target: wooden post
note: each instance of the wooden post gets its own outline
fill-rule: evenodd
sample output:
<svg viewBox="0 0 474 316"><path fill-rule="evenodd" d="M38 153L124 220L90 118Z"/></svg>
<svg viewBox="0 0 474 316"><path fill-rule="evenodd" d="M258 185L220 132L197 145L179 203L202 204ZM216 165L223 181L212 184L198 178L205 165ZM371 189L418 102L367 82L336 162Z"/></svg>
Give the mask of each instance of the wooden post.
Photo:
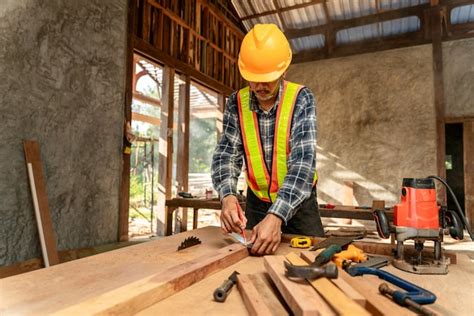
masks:
<svg viewBox="0 0 474 316"><path fill-rule="evenodd" d="M133 91L135 88L134 84L135 64L133 48L133 27L135 23L136 0L129 0L128 7L127 47L126 56L126 81L125 94L124 117L125 122L124 127L124 148L122 148L122 157L123 161L121 178L122 178L119 201L118 235L118 241L128 241L128 236L129 199L130 193L130 153L127 153L125 149L126 137L126 124L131 122L132 118L131 109Z"/></svg>
<svg viewBox="0 0 474 316"><path fill-rule="evenodd" d="M54 234L54 230L48 204L48 199L41 160L39 144L35 141L31 140L24 140L24 146L25 160L27 167L29 177L32 199L37 221L38 233L44 260L45 268L59 263L59 259L57 250L56 239Z"/></svg>
<svg viewBox="0 0 474 316"><path fill-rule="evenodd" d="M165 205L166 199L171 199L172 171L173 135L174 82L175 69L165 65L163 72L162 106L161 111L161 120L159 146L159 169L158 180L157 235L163 235L167 234L165 225L168 214L165 209Z"/></svg>
<svg viewBox="0 0 474 316"><path fill-rule="evenodd" d="M436 117L437 150L437 172L439 177L446 178L445 159L445 118L445 108L443 76L443 66L442 43L442 28L441 9L438 4L438 0L431 0L431 21L432 43L433 68L434 90L434 101ZM446 192L443 186L441 192L440 190L442 203L445 203L446 199Z"/></svg>
<svg viewBox="0 0 474 316"><path fill-rule="evenodd" d="M176 175L177 173L178 190L188 192L189 158L189 135L190 113L190 76L185 76L185 83L179 86L179 105L178 128L178 137L177 170ZM188 210L185 207L182 214L181 231L187 231Z"/></svg>

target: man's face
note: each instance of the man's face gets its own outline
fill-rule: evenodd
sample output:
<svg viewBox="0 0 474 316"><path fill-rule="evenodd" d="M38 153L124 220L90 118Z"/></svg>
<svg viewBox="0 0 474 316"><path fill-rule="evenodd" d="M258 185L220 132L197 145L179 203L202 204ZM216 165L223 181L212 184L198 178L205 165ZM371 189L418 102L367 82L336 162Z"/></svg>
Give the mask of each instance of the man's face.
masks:
<svg viewBox="0 0 474 316"><path fill-rule="evenodd" d="M281 78L271 82L249 82L249 86L251 91L255 93L256 96L259 101L267 101L271 99L277 94Z"/></svg>

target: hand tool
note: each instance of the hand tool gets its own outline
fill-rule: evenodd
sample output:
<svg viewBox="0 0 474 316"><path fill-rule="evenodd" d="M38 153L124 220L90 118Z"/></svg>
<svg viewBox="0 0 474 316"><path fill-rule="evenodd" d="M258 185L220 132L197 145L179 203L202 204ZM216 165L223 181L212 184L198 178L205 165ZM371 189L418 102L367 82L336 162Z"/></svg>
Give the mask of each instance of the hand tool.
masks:
<svg viewBox="0 0 474 316"><path fill-rule="evenodd" d="M355 238L351 237L329 237L313 246L310 250L310 251L314 251L319 249L326 248L334 244L339 245L343 248L345 246L353 242Z"/></svg>
<svg viewBox="0 0 474 316"><path fill-rule="evenodd" d="M323 267L319 267L312 265L301 266L289 264L286 260L284 262L286 269L286 276L289 277L302 278L311 280L323 277L334 279L338 277L338 270L336 266L332 264L327 265Z"/></svg>
<svg viewBox="0 0 474 316"><path fill-rule="evenodd" d="M229 233L229 235L240 243L242 244L249 249L251 249L253 245L253 243L250 243L246 241L242 235L235 233Z"/></svg>
<svg viewBox="0 0 474 316"><path fill-rule="evenodd" d="M234 271L222 284L221 286L216 289L215 290L213 294L215 301L220 302L224 302L233 286L237 281L237 276L240 272Z"/></svg>
<svg viewBox="0 0 474 316"><path fill-rule="evenodd" d="M391 297L393 301L402 306L406 306L410 307L414 310L419 314L424 315L430 315L428 316L435 315L435 314L426 308L410 299L406 294L400 291L397 291L390 288L388 286L386 283L381 283L379 286L379 292L384 295L387 295Z"/></svg>
<svg viewBox="0 0 474 316"><path fill-rule="evenodd" d="M310 248L312 243L311 238L303 236L298 236L300 237L295 237L291 239L290 244L291 247L296 248Z"/></svg>
<svg viewBox="0 0 474 316"><path fill-rule="evenodd" d="M353 276L360 276L366 274L370 274L378 276L379 278L389 282L398 287L406 291L407 292L397 291L401 294L395 294L398 296L403 296L404 298L408 298L416 303L421 304L430 304L436 302L436 296L431 292L405 280L386 271L378 269L365 267L350 267L346 268L346 272Z"/></svg>
<svg viewBox="0 0 474 316"><path fill-rule="evenodd" d="M383 256L379 256L367 255L368 259L367 261L358 263L354 265L351 266L356 267L365 267L376 268L378 269L385 266L389 264L389 260L388 258Z"/></svg>
<svg viewBox="0 0 474 316"><path fill-rule="evenodd" d="M344 267L348 265L352 262L362 262L367 261L367 256L362 250L358 248L353 245L349 245L347 249L338 253L336 253L332 259L333 262L339 267Z"/></svg>
<svg viewBox="0 0 474 316"><path fill-rule="evenodd" d="M341 252L342 250L341 246L339 245L331 245L323 250L319 255L317 255L314 261L311 265L312 266L321 266L325 264L331 260L335 254Z"/></svg>
<svg viewBox="0 0 474 316"><path fill-rule="evenodd" d="M179 194L177 195L183 198L194 198L194 197L191 193L185 192L180 192L176 193Z"/></svg>
<svg viewBox="0 0 474 316"><path fill-rule="evenodd" d="M463 239L465 227L473 241L474 236L454 193L447 183L442 178L435 176L430 176L426 178L404 178L402 183L401 196L401 203L394 206L393 211L393 226L389 223L384 209L374 209L373 215L380 238L388 238L392 233L396 236L397 244L393 265L402 270L413 273L422 274L447 274L450 260L443 256L441 245L444 234L449 234L455 239ZM436 189L434 179L439 181L450 191L456 206L456 212L449 210L444 206L439 206L436 197ZM423 258L422 254L425 241L434 241L434 258ZM413 239L415 243L415 253L414 257L405 256L403 242L409 239Z"/></svg>
<svg viewBox="0 0 474 316"><path fill-rule="evenodd" d="M190 247L196 245L201 244L201 243L200 239L194 236L189 236L191 237L188 237L178 246L177 251L179 251Z"/></svg>

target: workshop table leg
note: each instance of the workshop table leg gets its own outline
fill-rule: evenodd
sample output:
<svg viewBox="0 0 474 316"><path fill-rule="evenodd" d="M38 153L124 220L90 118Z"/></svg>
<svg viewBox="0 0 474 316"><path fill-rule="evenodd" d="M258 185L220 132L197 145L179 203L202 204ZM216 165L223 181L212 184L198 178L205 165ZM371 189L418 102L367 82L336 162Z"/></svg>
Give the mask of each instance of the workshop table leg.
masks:
<svg viewBox="0 0 474 316"><path fill-rule="evenodd" d="M168 206L167 209L166 228L165 236L169 236L172 235L172 231L173 213L176 211L177 207L172 207Z"/></svg>
<svg viewBox="0 0 474 316"><path fill-rule="evenodd" d="M197 229L198 223L198 214L199 208L194 208L193 213L193 229Z"/></svg>

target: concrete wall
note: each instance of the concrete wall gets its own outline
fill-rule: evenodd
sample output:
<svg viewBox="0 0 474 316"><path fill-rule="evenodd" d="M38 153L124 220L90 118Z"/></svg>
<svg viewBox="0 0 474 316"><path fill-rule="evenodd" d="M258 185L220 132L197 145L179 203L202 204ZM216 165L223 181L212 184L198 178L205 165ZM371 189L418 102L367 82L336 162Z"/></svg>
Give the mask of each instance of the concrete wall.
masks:
<svg viewBox="0 0 474 316"><path fill-rule="evenodd" d="M117 239L124 96L127 0L83 0L77 1L43 0L3 0L0 6L0 133L2 140L0 151L0 265L5 265L35 257L40 257L39 241L29 189L22 145L22 139L36 139L40 144L50 209L59 249L68 249L96 245L113 241Z"/></svg>
<svg viewBox="0 0 474 316"><path fill-rule="evenodd" d="M436 173L436 158L435 117L433 95L433 82L431 45L407 48L292 65L287 75L287 79L306 84L317 96L318 148L318 197L320 202L344 203L344 181L354 181L354 203L360 205L371 205L373 199L382 199L392 204L399 201L399 191L403 177L421 177Z"/></svg>
<svg viewBox="0 0 474 316"><path fill-rule="evenodd" d="M446 116L452 117L469 116L474 116L474 39L466 39L464 40L452 41L443 43L443 57L444 79L446 106Z"/></svg>

